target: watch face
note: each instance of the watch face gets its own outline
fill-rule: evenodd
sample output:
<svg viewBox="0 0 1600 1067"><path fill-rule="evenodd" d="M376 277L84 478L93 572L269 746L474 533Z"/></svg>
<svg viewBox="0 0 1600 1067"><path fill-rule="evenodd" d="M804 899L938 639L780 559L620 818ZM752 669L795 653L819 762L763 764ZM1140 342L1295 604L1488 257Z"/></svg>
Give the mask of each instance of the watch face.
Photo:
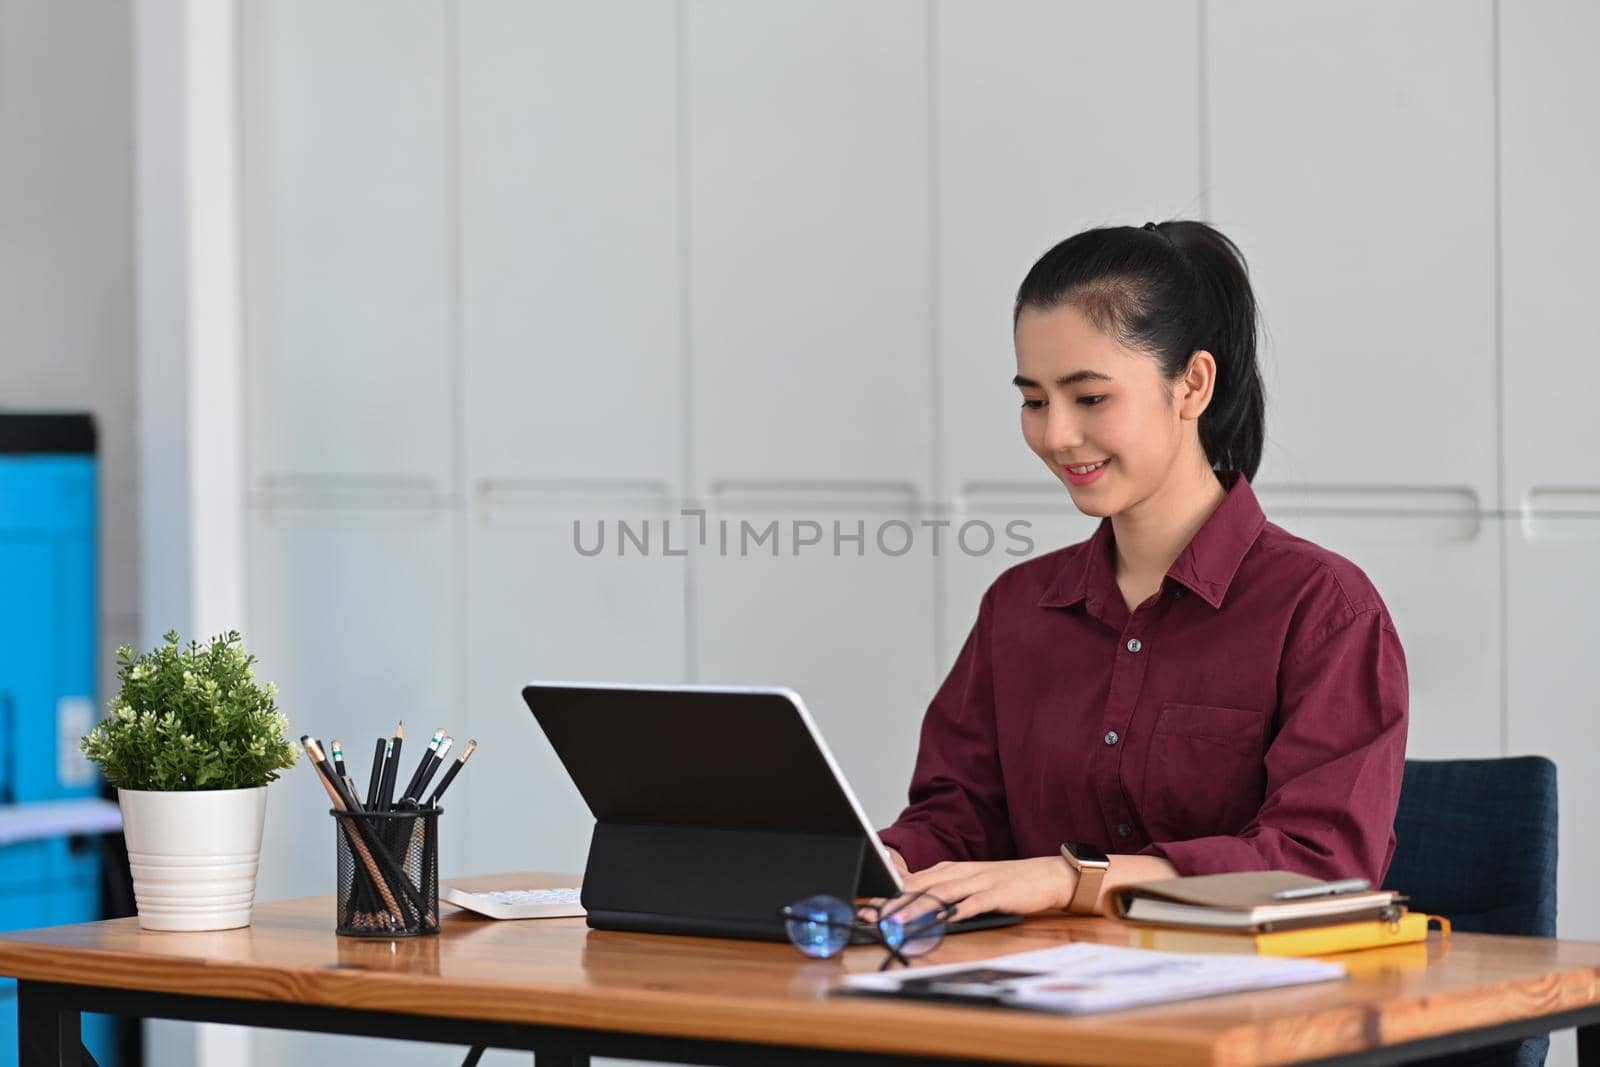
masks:
<svg viewBox="0 0 1600 1067"><path fill-rule="evenodd" d="M1109 864L1109 857L1104 851L1091 844L1075 842L1067 842L1062 846L1075 857L1081 865L1098 865Z"/></svg>

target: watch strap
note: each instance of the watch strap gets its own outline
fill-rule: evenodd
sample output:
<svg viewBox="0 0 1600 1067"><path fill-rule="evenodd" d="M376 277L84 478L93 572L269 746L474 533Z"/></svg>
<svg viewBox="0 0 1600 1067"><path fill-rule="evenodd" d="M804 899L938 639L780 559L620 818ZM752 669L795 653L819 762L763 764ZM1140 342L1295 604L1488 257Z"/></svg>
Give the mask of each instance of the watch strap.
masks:
<svg viewBox="0 0 1600 1067"><path fill-rule="evenodd" d="M1093 914L1097 912L1097 905L1100 892L1109 864L1101 863L1083 863L1063 844L1061 851L1068 864L1076 871L1078 876L1073 895L1066 909L1068 913Z"/></svg>

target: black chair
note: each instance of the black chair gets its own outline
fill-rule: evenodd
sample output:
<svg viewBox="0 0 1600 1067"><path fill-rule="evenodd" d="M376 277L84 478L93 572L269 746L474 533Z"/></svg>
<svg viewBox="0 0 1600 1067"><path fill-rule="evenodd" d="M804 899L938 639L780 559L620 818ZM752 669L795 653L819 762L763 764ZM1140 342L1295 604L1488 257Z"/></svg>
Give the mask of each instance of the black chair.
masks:
<svg viewBox="0 0 1600 1067"><path fill-rule="evenodd" d="M1431 761L1407 760L1395 826L1397 845L1384 886L1407 895L1412 910L1446 916L1456 931L1553 937L1556 933L1557 809L1557 776L1555 764L1545 757L1529 756L1497 759ZM1428 1060L1425 1067L1542 1067L1548 1050L1548 1035L1476 1051Z"/></svg>

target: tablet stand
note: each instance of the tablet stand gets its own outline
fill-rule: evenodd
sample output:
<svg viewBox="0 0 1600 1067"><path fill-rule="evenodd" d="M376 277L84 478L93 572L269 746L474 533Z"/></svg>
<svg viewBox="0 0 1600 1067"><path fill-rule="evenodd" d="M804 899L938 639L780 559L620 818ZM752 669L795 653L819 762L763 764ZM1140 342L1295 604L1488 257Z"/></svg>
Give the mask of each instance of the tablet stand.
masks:
<svg viewBox="0 0 1600 1067"><path fill-rule="evenodd" d="M863 834L823 834L596 822L581 893L590 928L782 941L787 939L778 909L813 894L830 894L850 901L860 894L891 895L893 886L861 885L867 842Z"/></svg>

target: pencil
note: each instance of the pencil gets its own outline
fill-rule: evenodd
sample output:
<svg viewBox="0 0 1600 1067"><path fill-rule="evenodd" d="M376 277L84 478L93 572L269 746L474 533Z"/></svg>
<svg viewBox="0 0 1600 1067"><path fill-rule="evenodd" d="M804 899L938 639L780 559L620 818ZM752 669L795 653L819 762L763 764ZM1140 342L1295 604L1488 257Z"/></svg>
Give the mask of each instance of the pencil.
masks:
<svg viewBox="0 0 1600 1067"><path fill-rule="evenodd" d="M423 793L439 769L453 744L453 738L446 735L436 751L432 752L420 778L402 799L398 806L407 810L415 810L420 807Z"/></svg>
<svg viewBox="0 0 1600 1067"><path fill-rule="evenodd" d="M385 764L378 802L378 810L390 810L393 805L395 780L397 775L397 766L401 757L404 738L403 721L397 725L392 741L391 753L386 754Z"/></svg>
<svg viewBox="0 0 1600 1067"><path fill-rule="evenodd" d="M388 901L393 901L392 892L397 886L419 917L431 917L431 913L422 897L421 892L410 880L391 854L380 843L377 830L355 818L352 822L362 840L371 849L367 859L373 859L388 872L388 879L380 877L380 890ZM332 782L332 795L345 810L358 815L364 813L359 801L344 791L343 783L333 778L332 768L315 739L307 736L302 741L325 780ZM406 925L401 911L401 926Z"/></svg>
<svg viewBox="0 0 1600 1067"><path fill-rule="evenodd" d="M414 794L414 798L420 800L421 795L435 776L447 757L454 742L453 737L446 736L431 762L428 769Z"/></svg>
<svg viewBox="0 0 1600 1067"><path fill-rule="evenodd" d="M390 917L395 925L403 928L405 924L404 916L387 882L379 872L374 858L365 841L358 822L352 819L345 827L347 840L367 870L390 913ZM335 807L340 810L348 812L352 810L334 778L318 743L307 734L300 739L311 759L314 771L328 793Z"/></svg>
<svg viewBox="0 0 1600 1067"><path fill-rule="evenodd" d="M341 743L338 739L334 739L331 743L331 754L334 766L338 774L341 778L345 778L347 774Z"/></svg>
<svg viewBox="0 0 1600 1067"><path fill-rule="evenodd" d="M445 736L445 730L441 728L435 731L408 783L402 794L402 801L407 798L415 798L417 792L421 787L420 782L430 763L431 759L439 748L441 741Z"/></svg>
<svg viewBox="0 0 1600 1067"><path fill-rule="evenodd" d="M376 740L365 807L372 809L376 803L378 790L380 786L384 759L389 743L387 739L381 737Z"/></svg>
<svg viewBox="0 0 1600 1067"><path fill-rule="evenodd" d="M476 740L469 740L461 755L448 771L443 779L428 800L428 807L436 807L439 800L476 749L477 745Z"/></svg>

